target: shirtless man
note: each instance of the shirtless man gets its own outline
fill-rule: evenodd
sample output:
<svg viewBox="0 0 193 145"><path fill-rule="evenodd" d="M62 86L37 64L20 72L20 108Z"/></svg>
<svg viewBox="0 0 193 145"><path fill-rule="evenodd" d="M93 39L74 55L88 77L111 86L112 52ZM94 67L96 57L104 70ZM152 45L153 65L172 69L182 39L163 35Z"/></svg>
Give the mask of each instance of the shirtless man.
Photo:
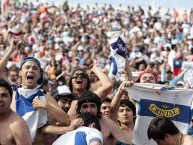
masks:
<svg viewBox="0 0 193 145"><path fill-rule="evenodd" d="M123 94L125 94L125 89L123 88L127 86L129 82L125 81L126 82L122 82L118 89L118 90L113 98L111 102L111 107L109 115L109 118L113 120L114 122L118 123L120 127L126 136L127 136L131 141L133 137L133 133L136 116L136 109L134 104L128 99L122 98Z"/></svg>
<svg viewBox="0 0 193 145"><path fill-rule="evenodd" d="M163 116L156 116L151 122L148 128L147 134L149 139L153 139L159 145L192 145L193 143L193 137L192 137L188 135L182 134L172 121L168 118Z"/></svg>
<svg viewBox="0 0 193 145"><path fill-rule="evenodd" d="M109 116L111 104L111 99L109 98L105 98L102 102L100 112L101 110L102 116L110 117Z"/></svg>
<svg viewBox="0 0 193 145"><path fill-rule="evenodd" d="M0 80L0 145L30 145L32 144L29 129L25 121L19 116L14 112L11 110L10 105L12 100L12 96L13 92L11 86L5 80L1 79Z"/></svg>
<svg viewBox="0 0 193 145"><path fill-rule="evenodd" d="M104 145L112 145L114 140L121 143L121 145L125 145L131 143L131 141L127 139L123 132L116 123L112 120L106 117L102 116L101 115L100 111L101 101L99 97L94 93L88 90L82 94L78 100L77 107L77 114L79 114L85 112L90 112L96 115L99 119L99 120L101 127L101 132L103 137L103 141Z"/></svg>

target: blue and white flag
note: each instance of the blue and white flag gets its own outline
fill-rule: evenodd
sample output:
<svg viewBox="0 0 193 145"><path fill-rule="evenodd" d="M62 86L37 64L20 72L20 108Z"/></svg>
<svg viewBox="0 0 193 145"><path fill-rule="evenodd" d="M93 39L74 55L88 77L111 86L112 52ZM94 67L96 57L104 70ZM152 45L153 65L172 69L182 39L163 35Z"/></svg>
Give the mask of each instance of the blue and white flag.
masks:
<svg viewBox="0 0 193 145"><path fill-rule="evenodd" d="M41 127L46 124L48 119L47 115L47 111L43 109L35 109L32 104L33 100L33 99L37 98L45 102L45 96L43 92L38 88L34 89L30 89L18 88L16 92L15 100L16 102L16 113L22 117L26 122L29 128L32 140L33 142L35 137L37 129Z"/></svg>
<svg viewBox="0 0 193 145"><path fill-rule="evenodd" d="M187 134L187 131L190 126L190 122L192 117L193 103L193 90L189 89L177 88L168 88L158 84L151 84L135 83L134 86L128 87L127 89L131 98L137 102L137 116L134 129L134 134L133 143L137 145L145 145L143 144L151 145L155 145L157 144L153 140L149 140L147 136L147 130L149 125L151 121L155 116L159 116L161 115L170 118L183 134Z"/></svg>
<svg viewBox="0 0 193 145"><path fill-rule="evenodd" d="M125 38L121 35L117 33L118 34L113 35L111 39L109 40L110 44L110 47L111 53L109 57L109 58L111 62L111 66L109 71L109 75L108 75L111 80L114 76L116 79L119 78L124 72L125 66L125 62L127 50L125 40L124 40Z"/></svg>

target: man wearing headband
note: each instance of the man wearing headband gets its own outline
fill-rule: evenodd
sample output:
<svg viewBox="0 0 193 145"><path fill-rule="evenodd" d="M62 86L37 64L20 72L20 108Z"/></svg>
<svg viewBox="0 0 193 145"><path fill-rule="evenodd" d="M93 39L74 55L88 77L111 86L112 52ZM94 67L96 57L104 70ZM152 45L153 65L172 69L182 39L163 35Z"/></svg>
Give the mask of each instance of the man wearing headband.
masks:
<svg viewBox="0 0 193 145"><path fill-rule="evenodd" d="M21 87L20 87L15 90L16 92L15 99L16 100L12 103L15 103L15 107L16 113L20 115L26 122L30 130L32 141L34 141L36 134L37 130L47 123L47 111L44 109L39 109L41 108L36 109L36 103L38 103L33 100L37 99L43 101L41 102L46 102L45 96L43 92L40 90L39 85L42 83L43 79L43 71L41 68L40 63L36 58L30 57L26 57L28 58L23 59L21 63L20 64L20 68L19 75L21 78Z"/></svg>
<svg viewBox="0 0 193 145"><path fill-rule="evenodd" d="M20 63L19 77L21 77L21 86L12 86L15 91L12 99L11 108L18 114L24 118L24 119L27 123L30 130L32 141L33 141L36 136L36 132L38 128L40 128L47 123L47 112L57 121L65 125L69 125L70 121L68 116L58 105L54 98L48 94L45 95L40 89L40 85L42 84L43 80L43 71L41 68L40 62L35 58L33 57L27 57ZM18 41L14 40L11 40L11 44L10 48L4 56L0 61L0 72L2 72L2 68L4 68L10 57L12 53L16 50ZM43 137L41 141L42 143L40 144L43 144ZM35 142L33 143L37 145Z"/></svg>
<svg viewBox="0 0 193 145"><path fill-rule="evenodd" d="M40 62L35 58L33 57L27 57L21 62L19 76L20 74L21 80L21 85L22 87L17 89L16 92L16 100L17 98L16 105L16 112L22 116L26 121L30 129L32 137L32 141L35 138L37 129L36 131L34 128L38 129L45 125L47 122L47 112L57 121L64 124L68 125L69 121L69 118L67 114L58 106L56 100L55 102L54 98L49 95L46 95L41 91L40 86L42 84L43 80L43 71L41 68ZM22 105L24 101L23 97L27 92L27 96L25 96L29 101L30 99L30 103L26 103L30 106L28 110L24 112L23 110L24 106L26 108L24 104L22 108ZM30 117L25 117L25 115L28 116L32 116ZM18 100L22 100L23 101L18 101ZM60 120L63 119L62 121Z"/></svg>
<svg viewBox="0 0 193 145"><path fill-rule="evenodd" d="M28 126L30 131L32 142L34 141L36 134L37 129L40 128L47 123L47 111L44 109L35 109L33 103L32 103L35 98L37 98L45 102L45 96L41 90L39 89L38 84L41 84L43 80L42 78L43 72L37 59L32 57L28 57L23 60L20 65L19 75L21 78L21 86L14 86L13 89L15 91L12 98L11 108L20 116L24 119ZM1 68L4 68L7 62L11 55L14 51L17 46L16 44L20 41L16 40L11 40L10 47L8 51L1 60L0 63Z"/></svg>

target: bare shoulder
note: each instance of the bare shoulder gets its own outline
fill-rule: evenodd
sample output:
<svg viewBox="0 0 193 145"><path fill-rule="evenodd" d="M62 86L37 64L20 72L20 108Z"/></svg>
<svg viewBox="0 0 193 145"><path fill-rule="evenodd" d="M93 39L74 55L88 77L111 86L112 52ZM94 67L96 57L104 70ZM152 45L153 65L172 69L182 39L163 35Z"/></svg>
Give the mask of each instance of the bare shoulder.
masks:
<svg viewBox="0 0 193 145"><path fill-rule="evenodd" d="M11 129L15 129L13 130L18 129L20 130L21 128L24 129L22 128L27 127L27 125L23 118L18 115L14 112L11 114L10 120L11 118L11 122L10 125Z"/></svg>
<svg viewBox="0 0 193 145"><path fill-rule="evenodd" d="M23 118L18 115L14 112L13 111L10 117L10 127L15 143L15 144L22 145L32 145L31 137L29 128L28 127L26 123Z"/></svg>
<svg viewBox="0 0 193 145"><path fill-rule="evenodd" d="M105 125L105 126L112 127L113 125L113 127L118 125L111 119L106 117L101 117L100 122L101 123Z"/></svg>
<svg viewBox="0 0 193 145"><path fill-rule="evenodd" d="M188 135L187 135L184 137L184 141L183 145L193 145L193 137Z"/></svg>

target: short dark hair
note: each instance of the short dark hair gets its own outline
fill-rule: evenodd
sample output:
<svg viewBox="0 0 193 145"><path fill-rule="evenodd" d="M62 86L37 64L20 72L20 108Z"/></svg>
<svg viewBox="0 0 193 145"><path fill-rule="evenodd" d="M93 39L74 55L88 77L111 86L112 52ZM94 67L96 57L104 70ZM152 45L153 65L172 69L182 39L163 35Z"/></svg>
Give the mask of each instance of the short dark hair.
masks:
<svg viewBox="0 0 193 145"><path fill-rule="evenodd" d="M132 111L133 112L133 116L136 116L136 108L134 104L134 103L127 99L123 99L122 101L121 99L120 106L124 107L125 106L129 107ZM135 119L134 118L134 120L135 120Z"/></svg>
<svg viewBox="0 0 193 145"><path fill-rule="evenodd" d="M102 103L107 102L107 103L111 103L112 99L111 99L107 97L102 101Z"/></svg>
<svg viewBox="0 0 193 145"><path fill-rule="evenodd" d="M1 78L0 79L0 87L3 87L7 89L9 93L9 94L12 98L13 92L12 87L11 86L8 82Z"/></svg>
<svg viewBox="0 0 193 145"><path fill-rule="evenodd" d="M84 126L88 127L90 124L95 123L95 128L99 130L100 131L101 131L101 127L98 119L97 116L94 115L94 114L87 112L82 112L84 113L80 113L77 118L82 118L84 122Z"/></svg>
<svg viewBox="0 0 193 145"><path fill-rule="evenodd" d="M168 118L164 116L158 116L154 118L151 122L148 128L147 133L149 139L158 140L156 139L160 140L164 140L166 134L175 135L179 133L180 132L179 130L172 121Z"/></svg>
<svg viewBox="0 0 193 145"><path fill-rule="evenodd" d="M86 74L86 70L85 72L82 68L77 68L72 72L71 77L69 81L69 87L71 92L73 92L72 87L72 81L74 73L79 70L83 72L86 76L87 81L87 85L86 89L89 90L90 89L90 85L91 85L90 79L87 73Z"/></svg>
<svg viewBox="0 0 193 145"><path fill-rule="evenodd" d="M97 108L97 117L100 118L101 116L100 108L101 106L101 101L99 97L93 92L89 90L85 91L78 99L76 113L79 115L80 114L80 110L83 103L91 102L96 104Z"/></svg>

